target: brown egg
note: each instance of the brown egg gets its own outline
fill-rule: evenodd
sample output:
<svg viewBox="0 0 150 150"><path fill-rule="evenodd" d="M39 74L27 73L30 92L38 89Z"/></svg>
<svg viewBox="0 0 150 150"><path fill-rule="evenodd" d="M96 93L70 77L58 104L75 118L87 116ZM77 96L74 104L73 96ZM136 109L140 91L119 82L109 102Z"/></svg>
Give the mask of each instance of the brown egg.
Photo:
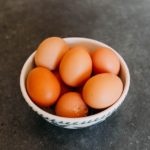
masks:
<svg viewBox="0 0 150 150"><path fill-rule="evenodd" d="M52 106L50 105L54 104L59 96L60 92L60 85L57 79L53 73L47 69L42 67L37 67L30 71L27 77L26 85L27 89L27 91L29 95L34 102L40 106L45 107Z"/></svg>
<svg viewBox="0 0 150 150"><path fill-rule="evenodd" d="M103 73L94 76L88 80L85 84L83 88L82 94L83 98L87 105L88 105L93 108L98 109L102 109L108 107L117 101L121 95L121 94L123 90L123 84L120 78L114 74L110 73Z"/></svg>
<svg viewBox="0 0 150 150"><path fill-rule="evenodd" d="M84 48L90 55L92 51L86 46L85 45L81 43L82 44L77 44L70 48L80 47Z"/></svg>
<svg viewBox="0 0 150 150"><path fill-rule="evenodd" d="M79 93L75 92L69 92L67 93L66 93L60 97L56 104L55 110L56 114L57 115L59 116L73 118L82 117L86 116L88 112L88 108L82 99L81 95Z"/></svg>
<svg viewBox="0 0 150 150"><path fill-rule="evenodd" d="M68 51L64 56L61 61L59 69L60 74L62 79L66 84L70 86L75 87L82 85L90 76L92 72L92 62L91 58L89 54L85 48L80 46L76 46Z"/></svg>
<svg viewBox="0 0 150 150"><path fill-rule="evenodd" d="M94 51L91 56L92 56L93 66L94 72L98 74L99 73L113 73L117 75L119 73L120 67L120 63L119 59L115 53L111 50L108 48L104 47L100 47Z"/></svg>
<svg viewBox="0 0 150 150"><path fill-rule="evenodd" d="M60 96L63 95L63 94L68 92L72 90L72 88L66 85L62 80L60 76L59 71L57 71L57 70L53 72L56 77L58 80L60 84L61 89Z"/></svg>
<svg viewBox="0 0 150 150"><path fill-rule="evenodd" d="M53 70L57 68L60 62L60 61L65 53L69 48L65 41L61 38L57 37L50 37L52 38L48 38L43 41L39 46L35 55L35 63L38 67L39 66L45 67L51 70Z"/></svg>

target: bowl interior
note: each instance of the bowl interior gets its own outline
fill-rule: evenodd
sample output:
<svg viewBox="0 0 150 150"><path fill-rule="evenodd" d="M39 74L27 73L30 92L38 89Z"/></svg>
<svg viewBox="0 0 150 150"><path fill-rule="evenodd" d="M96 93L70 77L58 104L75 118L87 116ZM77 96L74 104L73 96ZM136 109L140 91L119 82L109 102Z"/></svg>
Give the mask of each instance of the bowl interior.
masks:
<svg viewBox="0 0 150 150"><path fill-rule="evenodd" d="M98 47L100 47L101 46L110 48L111 50L115 52L119 59L121 64L121 67L119 75L122 80L124 85L124 89L122 94L118 101L114 103L114 104L103 111L94 115L101 115L106 112L116 108L121 104L125 97L128 91L130 82L130 78L128 68L125 62L121 56L113 49L107 45L103 43L99 42L98 41L84 38L64 38L64 39L68 44L71 47L78 44L81 44L87 47L92 51ZM34 66L34 58L35 52L32 53L30 57L29 57L25 63L21 72L20 81L21 90L24 97L27 102L32 108L33 109L39 113L39 112L48 117L57 119L61 120L68 119L71 121L76 121L78 118L78 120L83 119L81 118L87 119L90 117L95 116L93 115L85 117L77 118L70 118L60 117L49 113L42 109L32 102L32 101L29 97L26 90L25 84L27 75L29 72Z"/></svg>

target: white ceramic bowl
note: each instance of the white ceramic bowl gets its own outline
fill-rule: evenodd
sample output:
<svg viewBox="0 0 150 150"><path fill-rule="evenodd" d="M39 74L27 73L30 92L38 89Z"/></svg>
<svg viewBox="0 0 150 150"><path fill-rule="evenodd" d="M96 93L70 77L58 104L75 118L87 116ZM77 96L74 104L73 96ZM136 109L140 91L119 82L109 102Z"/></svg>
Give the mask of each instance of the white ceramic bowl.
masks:
<svg viewBox="0 0 150 150"><path fill-rule="evenodd" d="M71 37L69 38L64 38L65 41L71 46L78 44L82 44L88 47L92 50L100 46L108 47L112 49L117 55L120 61L121 65L121 67L120 76L124 84L124 89L121 96L118 100L118 101L113 104L113 105L106 109L101 112L98 113L90 116L78 118L67 118L58 116L51 114L46 111L45 111L39 107L32 101L27 93L25 85L25 83L27 75L32 68L33 68L34 62L34 58L35 52L29 56L29 57L26 61L22 69L20 77L20 86L22 94L25 100L30 107L41 116L46 120L52 124L65 128L75 129L80 128L87 127L103 121L108 117L121 105L125 98L128 92L130 83L130 76L129 71L127 65L122 57L113 49L107 45L101 42L94 40L86 38Z"/></svg>

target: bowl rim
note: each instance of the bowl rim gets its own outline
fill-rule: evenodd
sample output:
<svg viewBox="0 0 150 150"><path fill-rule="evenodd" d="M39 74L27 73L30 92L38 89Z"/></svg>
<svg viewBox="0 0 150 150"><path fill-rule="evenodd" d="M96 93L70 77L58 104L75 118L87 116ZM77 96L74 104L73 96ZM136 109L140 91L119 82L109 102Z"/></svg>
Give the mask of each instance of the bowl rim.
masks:
<svg viewBox="0 0 150 150"><path fill-rule="evenodd" d="M88 38L76 37L69 37L65 38L62 38L66 41L71 40L76 40L88 42L96 44L96 43L99 44L104 45L104 46L109 48L116 53L119 58L120 62L123 64L125 72L126 80L126 84L124 85L124 89L120 97L114 104L102 111L93 115L87 116L86 117L72 118L63 117L54 115L47 112L34 103L30 98L27 93L24 81L24 75L26 71L26 69L29 63L33 58L35 54L36 51L35 51L28 57L23 66L21 71L20 78L20 88L23 96L25 100L31 108L39 114L42 114L44 118L45 117L51 120L53 120L65 122L71 122L71 123L87 121L97 118L99 118L104 115L108 113L113 111L113 110L117 109L124 100L128 92L130 84L130 75L128 67L126 63L120 54L111 47L104 43L93 39Z"/></svg>

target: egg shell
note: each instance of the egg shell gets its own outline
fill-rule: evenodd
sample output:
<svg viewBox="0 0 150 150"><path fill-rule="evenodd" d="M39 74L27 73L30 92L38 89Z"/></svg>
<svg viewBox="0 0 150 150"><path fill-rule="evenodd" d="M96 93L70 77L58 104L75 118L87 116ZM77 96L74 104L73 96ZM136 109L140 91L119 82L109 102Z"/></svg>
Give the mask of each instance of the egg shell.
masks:
<svg viewBox="0 0 150 150"><path fill-rule="evenodd" d="M59 97L60 91L60 85L57 79L53 73L47 69L42 67L37 67L30 71L27 77L26 83L27 91L32 100L38 105L42 107L46 107L50 106L55 103L58 97Z"/></svg>
<svg viewBox="0 0 150 150"><path fill-rule="evenodd" d="M77 48L75 47L79 48L80 47L84 49L85 49L90 55L92 51L90 50L92 49L90 49L86 46L82 44L77 44L71 47L72 48Z"/></svg>
<svg viewBox="0 0 150 150"><path fill-rule="evenodd" d="M52 38L48 38L43 41L39 46L35 55L35 63L38 67L39 66L45 67L51 70L55 70L58 66L63 56L69 48L65 41L61 38L57 37L50 37Z"/></svg>
<svg viewBox="0 0 150 150"><path fill-rule="evenodd" d="M60 97L56 104L55 110L56 114L56 115L66 117L73 118L82 117L86 116L88 112L88 108L84 102L80 94L76 92L70 92L66 93Z"/></svg>
<svg viewBox="0 0 150 150"><path fill-rule="evenodd" d="M66 84L70 86L75 87L82 85L90 76L92 72L92 62L91 58L89 54L85 48L81 46L78 46L74 47L67 52L62 59L60 64L59 71L62 79Z"/></svg>
<svg viewBox="0 0 150 150"><path fill-rule="evenodd" d="M100 47L98 48L92 53L91 54L93 65L93 69L96 74L101 73L113 73L117 75L119 73L120 67L120 63L119 59L115 53L110 49L105 47Z"/></svg>
<svg viewBox="0 0 150 150"><path fill-rule="evenodd" d="M83 88L82 94L83 98L87 105L89 105L91 108L100 109L106 108L110 106L118 100L121 95L121 94L123 90L123 84L120 78L114 74L110 73L103 73L94 76L88 80L85 84Z"/></svg>

